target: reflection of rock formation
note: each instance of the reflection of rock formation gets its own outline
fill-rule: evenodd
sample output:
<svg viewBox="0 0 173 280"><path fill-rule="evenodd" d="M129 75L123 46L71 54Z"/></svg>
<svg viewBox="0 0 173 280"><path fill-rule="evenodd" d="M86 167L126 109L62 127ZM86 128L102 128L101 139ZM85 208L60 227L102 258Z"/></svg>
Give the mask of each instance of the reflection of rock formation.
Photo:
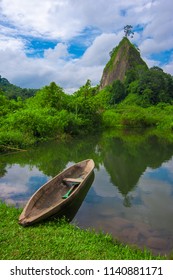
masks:
<svg viewBox="0 0 173 280"><path fill-rule="evenodd" d="M143 159L139 157L137 153L135 156L134 151L133 151L129 149L131 147L127 147L125 143L119 139L110 139L109 142L109 149L106 151L105 156L104 163L105 167L110 175L112 183L116 186L117 186L120 192L125 196L132 190L138 181L141 174L145 171L147 165L143 163Z"/></svg>
<svg viewBox="0 0 173 280"><path fill-rule="evenodd" d="M136 185L140 177L146 169L148 167L156 168L160 166L164 161L170 159L172 155L173 148L173 144L164 143L160 143L158 139L154 137L149 139L143 143L136 145L128 145L128 143L123 141L119 138L113 138L108 140L104 148L104 164L107 171L110 175L112 183L117 186L120 192L126 199L127 205L130 203L129 198L127 195Z"/></svg>

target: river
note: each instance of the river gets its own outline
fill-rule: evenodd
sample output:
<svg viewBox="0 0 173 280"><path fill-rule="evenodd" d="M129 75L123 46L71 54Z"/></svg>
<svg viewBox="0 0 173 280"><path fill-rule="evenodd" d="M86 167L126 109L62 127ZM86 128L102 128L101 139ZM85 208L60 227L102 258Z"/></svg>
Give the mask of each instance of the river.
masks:
<svg viewBox="0 0 173 280"><path fill-rule="evenodd" d="M153 135L149 132L143 132L137 133L129 131L108 131L99 135L89 136L79 140L77 139L69 140L65 142L55 141L39 144L38 146L30 148L25 152L12 153L1 155L0 160L0 199L11 205L18 207L23 207L32 194L45 182L67 167L74 163L91 157L95 161L94 180L82 204L72 222L82 228L93 228L97 231L102 231L105 233L109 233L122 242L129 244L134 244L141 248L148 248L155 254L170 254L173 250L173 145Z"/></svg>

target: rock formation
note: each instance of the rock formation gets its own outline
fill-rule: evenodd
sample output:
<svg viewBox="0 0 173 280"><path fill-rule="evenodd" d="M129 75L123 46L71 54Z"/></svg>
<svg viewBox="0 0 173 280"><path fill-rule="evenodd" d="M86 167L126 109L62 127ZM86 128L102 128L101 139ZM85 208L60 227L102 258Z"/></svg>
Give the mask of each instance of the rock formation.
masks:
<svg viewBox="0 0 173 280"><path fill-rule="evenodd" d="M116 48L114 48L110 55L111 57L109 61L104 68L100 84L100 89L103 89L104 87L113 83L113 81L118 80L123 81L125 77L127 70L135 68L138 65L142 65L146 67L147 68L146 64L142 59L139 52L135 46L127 39L129 38L124 37Z"/></svg>

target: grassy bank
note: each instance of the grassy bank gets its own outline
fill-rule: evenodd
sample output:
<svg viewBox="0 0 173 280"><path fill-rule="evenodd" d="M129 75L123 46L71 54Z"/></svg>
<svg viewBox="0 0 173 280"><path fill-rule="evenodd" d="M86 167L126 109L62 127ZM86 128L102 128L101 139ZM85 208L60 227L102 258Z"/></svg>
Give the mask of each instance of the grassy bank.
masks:
<svg viewBox="0 0 173 280"><path fill-rule="evenodd" d="M45 259L49 260L56 259L67 260L65 259L74 260L97 260L102 259L109 260L113 259L120 260L124 259L127 260L140 259L144 260L157 259L164 259L164 257L154 256L148 251L144 250L144 251L124 245L113 239L110 235L106 235L102 233L96 233L91 230L83 230L64 221L51 221L41 224L26 228L21 227L18 223L18 217L20 213L20 210L8 206L1 202L0 204L0 260L8 260L39 259L37 260Z"/></svg>
<svg viewBox="0 0 173 280"><path fill-rule="evenodd" d="M173 142L173 105L164 105L162 109L161 104L154 106L145 108L135 105L122 104L123 103L115 108L106 110L103 114L103 123L104 127L108 128L135 129L147 129L149 128L153 130L153 133L159 137L167 139L169 142Z"/></svg>

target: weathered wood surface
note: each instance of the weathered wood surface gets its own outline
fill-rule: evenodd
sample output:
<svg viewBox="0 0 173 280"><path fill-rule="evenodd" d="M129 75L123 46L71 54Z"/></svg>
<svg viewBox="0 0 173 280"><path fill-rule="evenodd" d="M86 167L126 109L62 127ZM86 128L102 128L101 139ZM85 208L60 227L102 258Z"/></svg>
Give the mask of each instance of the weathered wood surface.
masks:
<svg viewBox="0 0 173 280"><path fill-rule="evenodd" d="M83 188L94 169L94 162L91 158L78 163L70 167L63 171L41 187L33 195L29 200L22 212L19 218L19 224L26 226L42 220L52 216L56 214L69 204L76 196L80 195L80 190ZM75 186L72 184L76 183Z"/></svg>

